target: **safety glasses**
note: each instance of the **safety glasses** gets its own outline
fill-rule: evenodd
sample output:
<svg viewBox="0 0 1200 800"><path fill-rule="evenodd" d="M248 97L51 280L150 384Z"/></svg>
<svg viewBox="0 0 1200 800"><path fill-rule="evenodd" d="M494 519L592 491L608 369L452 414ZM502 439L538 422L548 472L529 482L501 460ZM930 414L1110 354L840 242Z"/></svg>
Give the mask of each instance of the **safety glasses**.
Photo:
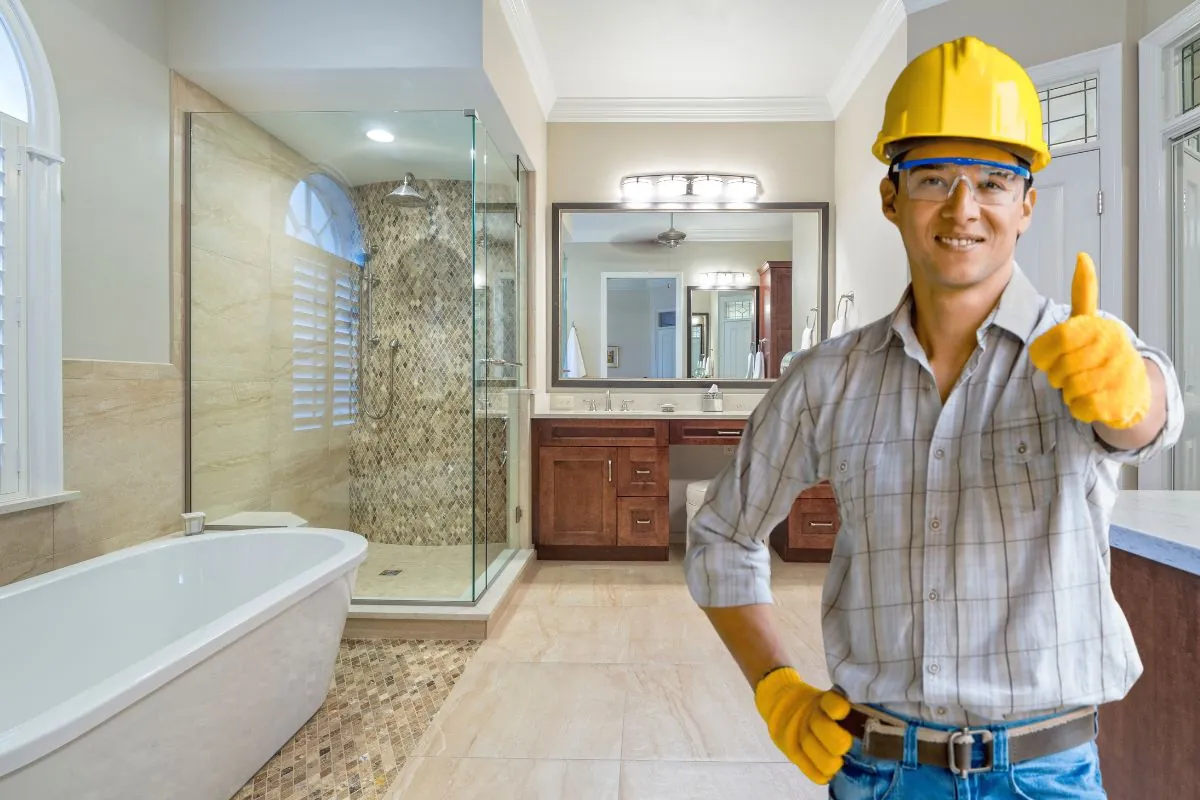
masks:
<svg viewBox="0 0 1200 800"><path fill-rule="evenodd" d="M908 196L914 200L944 202L952 196L960 182L964 182L977 203L984 205L1008 205L1016 202L1023 196L1030 171L1018 165L968 158L931 158L902 161L894 165L893 169L904 177Z"/></svg>

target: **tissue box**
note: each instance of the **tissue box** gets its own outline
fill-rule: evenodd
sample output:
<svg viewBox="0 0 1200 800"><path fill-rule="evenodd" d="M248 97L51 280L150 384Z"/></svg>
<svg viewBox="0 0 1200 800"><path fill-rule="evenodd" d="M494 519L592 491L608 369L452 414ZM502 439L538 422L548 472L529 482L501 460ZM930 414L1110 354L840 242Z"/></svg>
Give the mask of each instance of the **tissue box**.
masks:
<svg viewBox="0 0 1200 800"><path fill-rule="evenodd" d="M723 412L723 396L721 392L705 392L701 398L701 408L702 412Z"/></svg>

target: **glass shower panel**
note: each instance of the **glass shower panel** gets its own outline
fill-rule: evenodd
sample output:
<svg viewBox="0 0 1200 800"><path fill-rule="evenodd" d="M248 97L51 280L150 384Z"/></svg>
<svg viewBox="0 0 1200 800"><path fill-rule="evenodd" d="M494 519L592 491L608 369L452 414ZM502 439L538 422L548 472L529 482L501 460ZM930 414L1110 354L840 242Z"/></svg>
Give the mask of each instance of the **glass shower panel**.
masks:
<svg viewBox="0 0 1200 800"><path fill-rule="evenodd" d="M1175 143L1173 148L1174 164L1173 264L1176 304L1174 311L1175 327L1175 363L1185 403L1184 427L1179 443L1173 450L1173 488L1177 490L1200 490L1200 326L1194 311L1200 304L1200 179L1200 131Z"/></svg>
<svg viewBox="0 0 1200 800"><path fill-rule="evenodd" d="M506 159L481 123L476 125L475 262L475 351L477 368L475 379L475 498L476 542L475 589L477 598L511 556L510 539L510 418L510 398L523 379L523 357L519 354L518 261L518 214L519 186L516 159Z"/></svg>

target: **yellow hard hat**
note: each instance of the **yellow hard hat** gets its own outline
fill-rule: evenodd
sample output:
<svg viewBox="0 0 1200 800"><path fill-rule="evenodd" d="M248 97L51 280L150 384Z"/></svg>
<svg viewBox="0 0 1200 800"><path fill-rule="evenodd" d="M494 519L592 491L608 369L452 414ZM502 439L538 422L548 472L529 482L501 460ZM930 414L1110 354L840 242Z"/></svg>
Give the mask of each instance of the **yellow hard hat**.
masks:
<svg viewBox="0 0 1200 800"><path fill-rule="evenodd" d="M1049 164L1051 156L1044 138L1041 106L1036 87L1020 64L1004 52L972 36L966 36L939 45L921 54L908 64L896 80L887 98L883 124L871 152L885 164L891 162L891 145L906 140L933 138L960 138L982 141L1008 147L1030 160L1031 171L1036 172Z"/></svg>

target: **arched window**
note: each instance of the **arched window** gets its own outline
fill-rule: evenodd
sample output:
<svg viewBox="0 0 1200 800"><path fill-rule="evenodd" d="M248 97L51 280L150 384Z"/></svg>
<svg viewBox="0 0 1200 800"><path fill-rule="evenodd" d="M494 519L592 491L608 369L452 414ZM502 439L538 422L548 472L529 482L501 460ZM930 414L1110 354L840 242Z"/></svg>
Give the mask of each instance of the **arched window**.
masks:
<svg viewBox="0 0 1200 800"><path fill-rule="evenodd" d="M0 303L0 514L62 502L78 495L63 489L62 416L62 333L60 259L61 213L61 165L58 103L49 64L32 25L19 0L0 0Z"/></svg>
<svg viewBox="0 0 1200 800"><path fill-rule="evenodd" d="M285 230L287 234L336 256L357 263L361 263L361 236L356 213L352 202L340 185L330 177L318 172L297 183L293 189L285 222Z"/></svg>

